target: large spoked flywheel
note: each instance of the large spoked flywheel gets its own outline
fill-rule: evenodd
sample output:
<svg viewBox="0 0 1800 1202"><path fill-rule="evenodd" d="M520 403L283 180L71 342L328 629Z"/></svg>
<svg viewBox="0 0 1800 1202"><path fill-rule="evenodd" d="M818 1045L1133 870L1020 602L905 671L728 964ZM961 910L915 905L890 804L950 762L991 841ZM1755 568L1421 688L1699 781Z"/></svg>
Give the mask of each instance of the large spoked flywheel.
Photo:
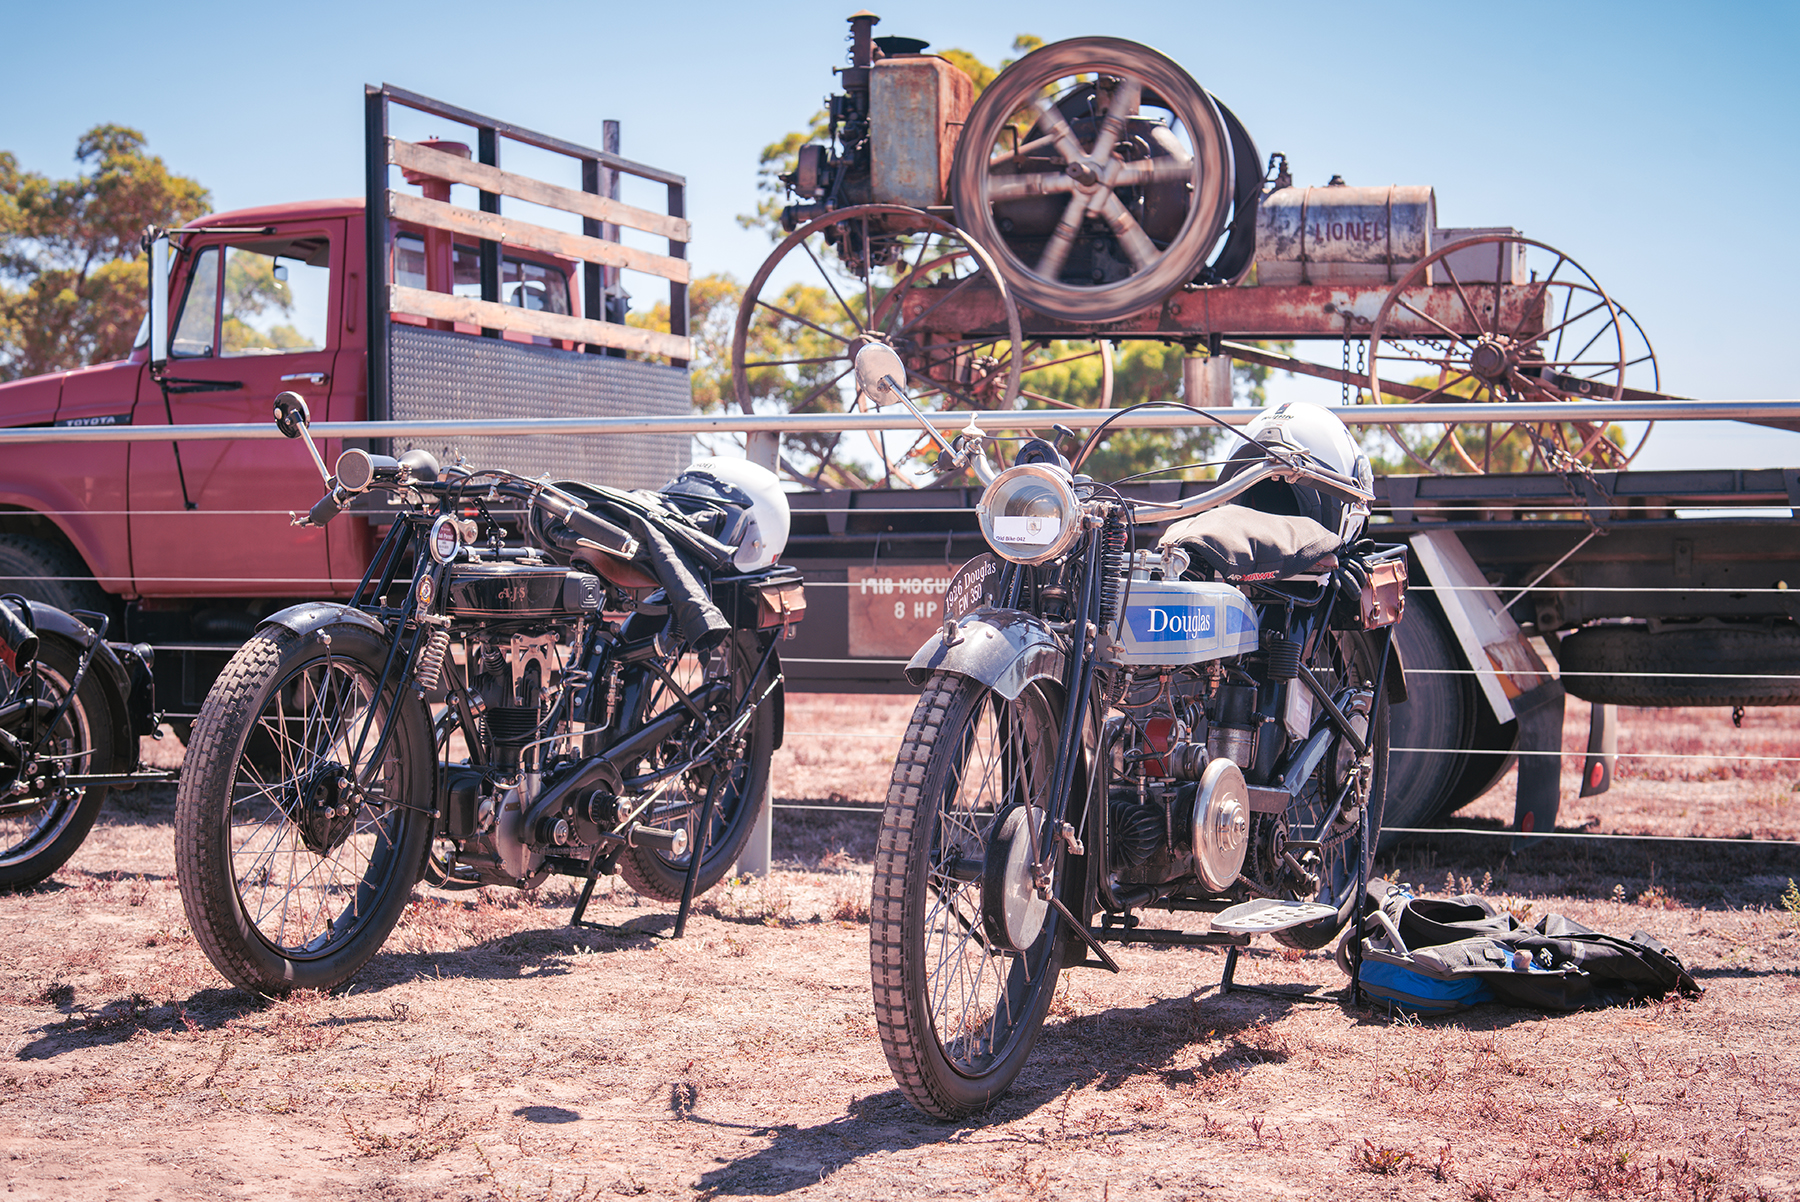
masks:
<svg viewBox="0 0 1800 1202"><path fill-rule="evenodd" d="M1115 38L1077 38L1044 47L1009 67L988 86L972 109L955 153L951 190L957 224L994 251L1004 277L1022 304L1052 317L1086 321L1112 320L1149 307L1197 276L1223 229L1233 200L1233 153L1229 132L1212 98L1175 62L1143 45Z"/></svg>

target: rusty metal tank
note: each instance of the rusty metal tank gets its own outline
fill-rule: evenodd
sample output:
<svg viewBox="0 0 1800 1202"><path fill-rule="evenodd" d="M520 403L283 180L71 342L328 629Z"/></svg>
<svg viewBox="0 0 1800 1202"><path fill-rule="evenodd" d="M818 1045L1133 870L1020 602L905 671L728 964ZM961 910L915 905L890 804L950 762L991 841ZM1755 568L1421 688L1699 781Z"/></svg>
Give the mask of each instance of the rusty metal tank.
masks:
<svg viewBox="0 0 1800 1202"><path fill-rule="evenodd" d="M956 140L975 96L971 77L943 58L919 53L892 54L873 63L870 75L869 106L871 190L870 199L876 203L902 204L921 209L944 203Z"/></svg>
<svg viewBox="0 0 1800 1202"><path fill-rule="evenodd" d="M1436 199L1430 186L1353 187L1336 182L1324 187L1278 189L1264 198L1257 213L1257 282L1267 285L1324 284L1379 284L1396 282L1431 251Z"/></svg>

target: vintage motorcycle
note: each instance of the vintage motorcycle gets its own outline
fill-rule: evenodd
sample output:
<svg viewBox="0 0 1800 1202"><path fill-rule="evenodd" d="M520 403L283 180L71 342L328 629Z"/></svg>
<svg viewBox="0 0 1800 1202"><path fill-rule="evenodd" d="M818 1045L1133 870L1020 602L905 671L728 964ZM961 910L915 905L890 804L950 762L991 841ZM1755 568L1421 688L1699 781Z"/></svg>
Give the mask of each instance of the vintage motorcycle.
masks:
<svg viewBox="0 0 1800 1202"><path fill-rule="evenodd" d="M770 756L782 739L783 691L777 643L805 613L800 575L775 563L788 538L789 508L772 474L742 460L699 460L658 493L528 479L503 470L440 465L423 450L392 458L346 449L329 473L310 438L305 401L289 392L276 399L277 426L307 444L328 491L297 524L324 525L362 494L389 494L393 521L349 603L305 603L270 615L226 667L201 708L178 789L176 831L180 888L191 927L216 968L235 984L259 992L331 987L351 977L385 942L422 873L444 886L533 885L555 872L586 880L572 922L580 923L598 875L618 872L640 893L680 904L675 933L681 934L693 897L714 885L733 865L766 803Z"/></svg>
<svg viewBox="0 0 1800 1202"><path fill-rule="evenodd" d="M923 1112L950 1119L988 1107L1021 1072L1065 966L1119 969L1105 943L1242 946L1257 932L1304 950L1327 947L1352 918L1372 857L1386 785L1388 705L1404 698L1403 677L1389 642L1405 596L1405 547L1380 547L1362 536L1373 493L1370 465L1338 418L1316 405L1283 404L1255 419L1211 490L1178 503L1135 501L1079 472L1103 425L1071 463L1045 440L1024 441L1012 466L996 475L971 433L947 442L912 408L953 465L971 465L986 485L976 515L991 550L950 578L943 630L912 657L906 675L923 690L898 756L877 843L872 901L871 964L877 1026L896 1082ZM858 352L857 383L871 399L904 401L904 367L888 347L873 343ZM1143 910L1211 913L1211 931L1196 934L1143 927ZM1138 526L1172 522L1155 549L1133 550Z"/></svg>
<svg viewBox="0 0 1800 1202"><path fill-rule="evenodd" d="M151 648L107 643L108 615L95 612L73 613L11 593L0 599L0 891L28 888L51 876L84 841L110 788L167 779L168 773L139 769L138 736L155 731Z"/></svg>

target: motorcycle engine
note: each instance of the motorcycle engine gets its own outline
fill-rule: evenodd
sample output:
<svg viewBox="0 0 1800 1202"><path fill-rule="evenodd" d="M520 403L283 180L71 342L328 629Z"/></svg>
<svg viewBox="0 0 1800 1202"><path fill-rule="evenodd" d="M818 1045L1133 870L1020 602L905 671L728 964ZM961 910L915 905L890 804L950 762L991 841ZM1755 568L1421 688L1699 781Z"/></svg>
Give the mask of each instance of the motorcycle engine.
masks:
<svg viewBox="0 0 1800 1202"><path fill-rule="evenodd" d="M489 766L482 779L473 837L464 848L463 860L474 865L490 859L500 875L512 882L543 879L546 854L571 841L569 825L559 818L545 831L527 831L526 816L543 783L543 747L537 742L552 733L548 729L562 695L562 647L555 629L529 632L485 633L471 640L470 691Z"/></svg>

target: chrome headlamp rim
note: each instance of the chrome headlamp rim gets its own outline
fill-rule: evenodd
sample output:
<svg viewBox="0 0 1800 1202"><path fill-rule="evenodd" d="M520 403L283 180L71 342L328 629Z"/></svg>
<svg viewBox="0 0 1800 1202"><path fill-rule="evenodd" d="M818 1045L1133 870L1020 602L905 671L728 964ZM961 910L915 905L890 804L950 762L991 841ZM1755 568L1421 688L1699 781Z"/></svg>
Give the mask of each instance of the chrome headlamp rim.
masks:
<svg viewBox="0 0 1800 1202"><path fill-rule="evenodd" d="M441 564L450 562L456 555L461 546L461 534L455 518L449 515L442 515L435 520L429 530L428 549L433 560Z"/></svg>
<svg viewBox="0 0 1800 1202"><path fill-rule="evenodd" d="M1040 564L1066 554L1078 541L1082 526L1082 506L1074 491L1072 478L1057 466L1042 463L1017 465L1001 471L986 488L976 506L977 519L983 538L996 554L1009 561L1024 564ZM1058 509L1059 528L1051 541L1031 551L1024 551L1018 542L996 538L995 517L995 504L1011 495L1022 480L1032 480L1049 488Z"/></svg>

